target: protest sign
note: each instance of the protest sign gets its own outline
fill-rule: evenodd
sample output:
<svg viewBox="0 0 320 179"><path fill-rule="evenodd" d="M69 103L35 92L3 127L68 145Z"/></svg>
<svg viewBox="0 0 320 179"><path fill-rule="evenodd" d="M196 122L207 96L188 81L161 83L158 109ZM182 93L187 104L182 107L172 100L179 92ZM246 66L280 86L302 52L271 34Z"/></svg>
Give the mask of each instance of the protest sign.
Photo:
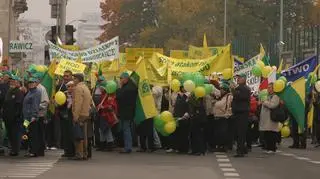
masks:
<svg viewBox="0 0 320 179"><path fill-rule="evenodd" d="M143 59L148 59L152 58L153 53L158 53L163 54L163 49L161 48L127 48L125 49L126 53L126 68L132 70L133 70L136 68L136 64L140 57L145 58Z"/></svg>
<svg viewBox="0 0 320 179"><path fill-rule="evenodd" d="M76 60L80 58L83 60L83 63L94 62L96 62L106 60L111 61L115 59L119 58L119 37L115 37L107 42L101 44L95 47L90 48L85 50L77 51L72 51L64 49L54 44L49 41L48 43L49 45L49 49L50 59L61 59Z"/></svg>
<svg viewBox="0 0 320 179"><path fill-rule="evenodd" d="M225 47L226 46L218 47L208 47L207 49L202 47L198 47L191 45L189 45L188 58L195 59L201 59L216 55L222 52L222 51Z"/></svg>
<svg viewBox="0 0 320 179"><path fill-rule="evenodd" d="M55 71L55 74L58 75L62 76L66 70L70 70L73 74L79 73L83 73L86 67L86 65L79 63L77 63L77 62L65 59L61 59Z"/></svg>
<svg viewBox="0 0 320 179"><path fill-rule="evenodd" d="M170 57L180 59L184 59L188 58L188 51L182 50L170 50Z"/></svg>

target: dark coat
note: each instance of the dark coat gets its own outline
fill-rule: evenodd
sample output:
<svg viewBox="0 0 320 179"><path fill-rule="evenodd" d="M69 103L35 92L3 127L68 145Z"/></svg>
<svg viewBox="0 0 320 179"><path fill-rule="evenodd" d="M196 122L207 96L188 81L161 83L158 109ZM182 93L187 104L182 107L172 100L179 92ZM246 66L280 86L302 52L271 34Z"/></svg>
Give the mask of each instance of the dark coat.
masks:
<svg viewBox="0 0 320 179"><path fill-rule="evenodd" d="M26 119L30 121L32 118L37 119L38 119L39 115L39 109L41 101L41 92L36 88L29 90L29 91L25 97L23 103L23 115L24 119Z"/></svg>
<svg viewBox="0 0 320 179"><path fill-rule="evenodd" d="M13 122L17 122L21 120L22 114L22 107L24 96L24 95L20 90L19 88L15 88L13 89L9 89L7 93L4 101L3 110L3 114L4 120Z"/></svg>
<svg viewBox="0 0 320 179"><path fill-rule="evenodd" d="M187 113L189 110L189 108L187 100L188 99L187 95L183 94L185 95L179 95L178 93L177 98L174 106L174 117L183 117L185 113Z"/></svg>
<svg viewBox="0 0 320 179"><path fill-rule="evenodd" d="M120 88L117 90L116 95L116 99L118 103L120 120L133 120L135 113L136 103L138 92L136 85L130 80L129 80L127 84L125 84Z"/></svg>
<svg viewBox="0 0 320 179"><path fill-rule="evenodd" d="M238 87L233 90L232 91L233 97L232 106L232 110L233 114L245 112L248 112L249 114L250 108L250 103L251 91L249 87L245 85L239 85Z"/></svg>

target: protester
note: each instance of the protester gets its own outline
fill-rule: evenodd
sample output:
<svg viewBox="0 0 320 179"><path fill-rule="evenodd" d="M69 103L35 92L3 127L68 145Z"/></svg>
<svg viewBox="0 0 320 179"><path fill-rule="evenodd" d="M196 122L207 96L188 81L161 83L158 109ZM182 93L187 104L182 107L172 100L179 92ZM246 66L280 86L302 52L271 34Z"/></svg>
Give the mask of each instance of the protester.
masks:
<svg viewBox="0 0 320 179"><path fill-rule="evenodd" d="M19 155L20 145L20 140L21 136L20 129L22 125L22 108L24 95L23 94L20 90L19 88L20 84L20 78L14 75L11 77L9 89L6 95L4 100L3 111L3 116L7 131L9 141L11 145L11 150L9 154L11 156L17 156Z"/></svg>
<svg viewBox="0 0 320 179"><path fill-rule="evenodd" d="M83 133L83 137L79 137L76 141L75 139L76 157L75 155L74 160L87 160L88 158L88 142L87 137L88 139L87 130L88 130L87 125L89 120L90 112L90 107L92 102L92 98L90 92L90 91L84 82L84 75L82 74L73 74L74 80L73 80L75 85L73 93L72 105L72 109L73 119L74 125L76 125L82 130L79 130Z"/></svg>
<svg viewBox="0 0 320 179"><path fill-rule="evenodd" d="M24 120L28 121L29 122L28 129L28 133L29 153L25 156L30 157L44 156L44 149L42 146L42 140L43 140L41 132L41 123L39 120L39 113L41 101L41 92L37 87L37 83L38 79L32 78L31 77L28 81L28 88L29 90L23 101L23 114Z"/></svg>
<svg viewBox="0 0 320 179"><path fill-rule="evenodd" d="M257 99L254 95L253 93L251 94L250 103L249 120L247 133L246 140L248 152L252 150L252 144L258 142L259 134L259 119L256 114L257 113L258 103Z"/></svg>
<svg viewBox="0 0 320 179"><path fill-rule="evenodd" d="M163 88L160 86L153 86L152 88L151 86L153 96L155 101L155 105L159 113L161 112L162 104L163 94L164 96L163 92ZM155 128L153 126L153 130L154 146L155 148L159 149L163 146L161 146L161 142L158 134Z"/></svg>
<svg viewBox="0 0 320 179"><path fill-rule="evenodd" d="M241 74L237 76L237 82L238 86L237 87L233 84L230 85L233 97L232 106L233 117L234 117L236 121L237 137L237 155L234 156L236 157L244 157L244 156L247 152L245 147L246 135L247 131L249 114L250 106L250 96L251 92L250 88L246 85L246 76L245 74Z"/></svg>
<svg viewBox="0 0 320 179"><path fill-rule="evenodd" d="M133 121L135 114L136 101L138 93L137 88L129 77L128 73L125 72L121 74L120 79L120 88L117 90L116 97L119 107L119 114L123 132L124 142L124 150L119 153L123 153L127 154L132 152L132 141L131 124Z"/></svg>
<svg viewBox="0 0 320 179"><path fill-rule="evenodd" d="M267 153L272 153L276 152L277 133L279 132L279 123L271 120L271 110L274 109L279 106L279 102L280 100L278 96L274 94L273 87L273 83L268 84L268 91L269 95L267 100L261 102L262 106L260 116L260 131L264 132L265 147L267 151Z"/></svg>

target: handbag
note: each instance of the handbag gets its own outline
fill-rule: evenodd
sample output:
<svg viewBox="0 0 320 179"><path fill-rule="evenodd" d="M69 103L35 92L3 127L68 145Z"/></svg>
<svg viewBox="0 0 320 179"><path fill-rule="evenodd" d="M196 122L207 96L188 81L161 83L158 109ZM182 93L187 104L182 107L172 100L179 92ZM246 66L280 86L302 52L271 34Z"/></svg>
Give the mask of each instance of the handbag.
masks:
<svg viewBox="0 0 320 179"><path fill-rule="evenodd" d="M271 111L270 114L271 120L274 122L278 122L282 123L285 122L286 118L286 114L283 106L282 105L278 105L276 108L269 110Z"/></svg>
<svg viewBox="0 0 320 179"><path fill-rule="evenodd" d="M84 140L84 132L79 123L74 123L73 128L74 139L77 140Z"/></svg>

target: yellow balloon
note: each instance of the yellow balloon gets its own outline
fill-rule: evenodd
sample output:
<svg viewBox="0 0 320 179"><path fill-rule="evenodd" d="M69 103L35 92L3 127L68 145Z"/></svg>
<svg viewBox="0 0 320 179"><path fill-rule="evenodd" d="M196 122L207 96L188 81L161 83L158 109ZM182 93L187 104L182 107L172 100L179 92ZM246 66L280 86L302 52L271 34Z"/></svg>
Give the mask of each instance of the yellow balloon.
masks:
<svg viewBox="0 0 320 179"><path fill-rule="evenodd" d="M232 69L230 68L226 68L228 69L224 69L222 73L224 79L227 80L231 79L232 77Z"/></svg>
<svg viewBox="0 0 320 179"><path fill-rule="evenodd" d="M168 111L163 111L160 115L160 119L164 121L165 122L170 122L174 120L172 113Z"/></svg>
<svg viewBox="0 0 320 179"><path fill-rule="evenodd" d="M195 85L193 81L189 80L188 80L184 82L184 88L187 92L191 92L195 89Z"/></svg>
<svg viewBox="0 0 320 179"><path fill-rule="evenodd" d="M273 83L273 88L274 92L280 92L284 90L285 86L285 82L282 80L276 80L274 84Z"/></svg>
<svg viewBox="0 0 320 179"><path fill-rule="evenodd" d="M169 134L172 134L176 129L176 125L175 121L171 121L171 122L166 123L164 127L164 131Z"/></svg>
<svg viewBox="0 0 320 179"><path fill-rule="evenodd" d="M265 66L262 70L262 74L263 78L268 78L269 75L272 71L272 67L268 66Z"/></svg>
<svg viewBox="0 0 320 179"><path fill-rule="evenodd" d="M58 105L62 105L65 104L66 100L66 96L63 92L59 91L55 94L55 101Z"/></svg>
<svg viewBox="0 0 320 179"><path fill-rule="evenodd" d="M290 136L290 128L288 126L284 126L281 130L281 134L283 138L284 136L286 138Z"/></svg>
<svg viewBox="0 0 320 179"><path fill-rule="evenodd" d="M260 60L259 59L256 63L257 65L261 67L262 70L265 66L264 62Z"/></svg>
<svg viewBox="0 0 320 179"><path fill-rule="evenodd" d="M277 67L276 66L272 66L273 71L277 71Z"/></svg>
<svg viewBox="0 0 320 179"><path fill-rule="evenodd" d="M179 80L175 79L173 79L171 83L171 89L175 92L181 91L180 90L180 88L181 84Z"/></svg>
<svg viewBox="0 0 320 179"><path fill-rule="evenodd" d="M194 92L196 97L199 98L204 97L206 94L205 88L203 87L197 87Z"/></svg>

